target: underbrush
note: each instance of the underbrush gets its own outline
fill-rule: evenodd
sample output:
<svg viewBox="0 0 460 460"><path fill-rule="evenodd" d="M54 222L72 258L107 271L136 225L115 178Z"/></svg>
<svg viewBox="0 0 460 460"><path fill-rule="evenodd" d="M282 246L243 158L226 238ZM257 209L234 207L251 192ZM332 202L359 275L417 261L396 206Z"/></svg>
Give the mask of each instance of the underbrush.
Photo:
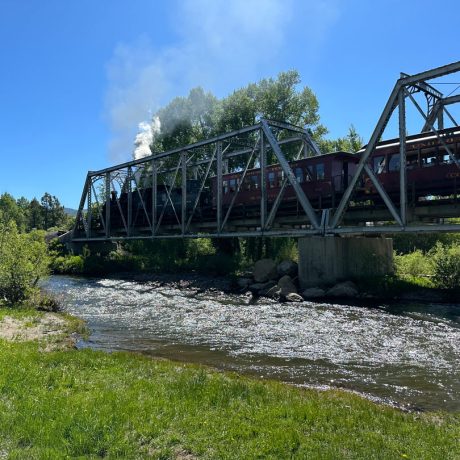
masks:
<svg viewBox="0 0 460 460"><path fill-rule="evenodd" d="M320 458L325 459L348 458L382 458L457 459L460 419L458 415L404 413L392 408L379 406L358 396L338 391L305 390L274 382L263 382L217 372L201 367L154 360L128 353L105 353L88 350L41 353L37 345L30 343L8 343L0 340L0 452L9 458L183 458L251 459L256 458Z"/></svg>
<svg viewBox="0 0 460 460"><path fill-rule="evenodd" d="M438 241L435 246L425 252L419 249L409 254L395 254L394 258L397 277L404 281L423 287L431 287L456 291L460 290L460 243L455 242L448 245Z"/></svg>

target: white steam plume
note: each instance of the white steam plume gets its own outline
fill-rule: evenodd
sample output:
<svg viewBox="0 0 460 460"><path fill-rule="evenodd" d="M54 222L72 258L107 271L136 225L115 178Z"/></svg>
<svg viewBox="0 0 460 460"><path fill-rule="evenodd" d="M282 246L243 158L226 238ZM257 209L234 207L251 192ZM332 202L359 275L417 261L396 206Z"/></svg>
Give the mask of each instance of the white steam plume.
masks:
<svg viewBox="0 0 460 460"><path fill-rule="evenodd" d="M156 136L160 133L161 129L161 125L159 117L155 116L152 121L152 123L144 122L139 123L138 128L138 133L135 138L134 143L133 158L137 160L145 157L151 155L150 145L152 144Z"/></svg>
<svg viewBox="0 0 460 460"><path fill-rule="evenodd" d="M149 40L144 38L133 44L122 44L117 47L108 66L107 112L112 133L112 139L109 147L111 159L122 161L132 152L132 142L139 122L147 117L149 110L154 113L174 97L187 94L192 87L201 86L219 96L227 95L232 90L291 67L296 67L295 62L280 64L282 54L289 51L289 41L302 42L303 55L295 59L306 59L317 52L330 27L338 18L338 0L177 0L171 5L172 16L179 40L157 50Z"/></svg>

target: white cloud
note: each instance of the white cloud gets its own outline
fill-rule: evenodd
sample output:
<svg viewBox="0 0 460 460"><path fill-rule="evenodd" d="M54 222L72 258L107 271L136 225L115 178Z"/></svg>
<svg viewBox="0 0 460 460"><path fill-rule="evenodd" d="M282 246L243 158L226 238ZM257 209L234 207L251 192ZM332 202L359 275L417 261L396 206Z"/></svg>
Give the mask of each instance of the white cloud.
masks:
<svg viewBox="0 0 460 460"><path fill-rule="evenodd" d="M236 88L283 70L277 65L284 49L293 45L289 40L301 41L303 54L298 59L306 59L308 54L315 51L338 15L337 0L326 1L300 0L185 0L177 2L174 17L179 41L157 51L146 37L133 44L122 44L117 47L108 68L107 112L113 136L109 149L112 160L125 160L133 150L133 141L139 122L175 96L186 94L193 86L201 86L219 95L223 95Z"/></svg>

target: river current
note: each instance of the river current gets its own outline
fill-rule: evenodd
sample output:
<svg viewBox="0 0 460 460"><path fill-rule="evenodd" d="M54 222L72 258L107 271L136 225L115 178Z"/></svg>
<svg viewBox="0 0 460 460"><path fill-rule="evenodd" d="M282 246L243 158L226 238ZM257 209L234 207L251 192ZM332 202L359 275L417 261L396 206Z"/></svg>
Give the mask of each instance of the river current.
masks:
<svg viewBox="0 0 460 460"><path fill-rule="evenodd" d="M254 301L247 296L175 288L170 286L155 287L146 283L109 279L95 279L52 276L44 287L59 296L65 310L86 320L91 333L89 339L78 346L107 350L134 350L153 356L203 364L264 378L277 379L295 384L322 388L337 387L356 391L375 400L413 409L460 411L460 304L385 304L370 300L367 306L304 302L300 303L277 303L264 298Z"/></svg>

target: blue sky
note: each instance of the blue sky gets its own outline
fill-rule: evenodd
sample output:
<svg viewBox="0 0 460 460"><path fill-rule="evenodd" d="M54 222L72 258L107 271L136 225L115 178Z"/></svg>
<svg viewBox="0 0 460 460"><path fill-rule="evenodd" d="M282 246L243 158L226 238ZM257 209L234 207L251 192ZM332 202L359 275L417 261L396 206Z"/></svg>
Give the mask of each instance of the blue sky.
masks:
<svg viewBox="0 0 460 460"><path fill-rule="evenodd" d="M0 0L0 193L9 192L16 197L39 198L47 191L57 196L66 207L77 207L87 170L96 170L131 158L132 144L139 123L175 96L187 94L190 88L199 85L221 97L247 84L292 68L299 70L303 84L311 87L319 99L321 118L333 137L345 135L352 122L366 142L400 72L414 73L460 60L460 33L455 21L460 12L458 0L446 0L435 5L430 1L298 0L126 0ZM456 88L455 84L438 87L447 94ZM460 74L444 81L460 83Z"/></svg>

